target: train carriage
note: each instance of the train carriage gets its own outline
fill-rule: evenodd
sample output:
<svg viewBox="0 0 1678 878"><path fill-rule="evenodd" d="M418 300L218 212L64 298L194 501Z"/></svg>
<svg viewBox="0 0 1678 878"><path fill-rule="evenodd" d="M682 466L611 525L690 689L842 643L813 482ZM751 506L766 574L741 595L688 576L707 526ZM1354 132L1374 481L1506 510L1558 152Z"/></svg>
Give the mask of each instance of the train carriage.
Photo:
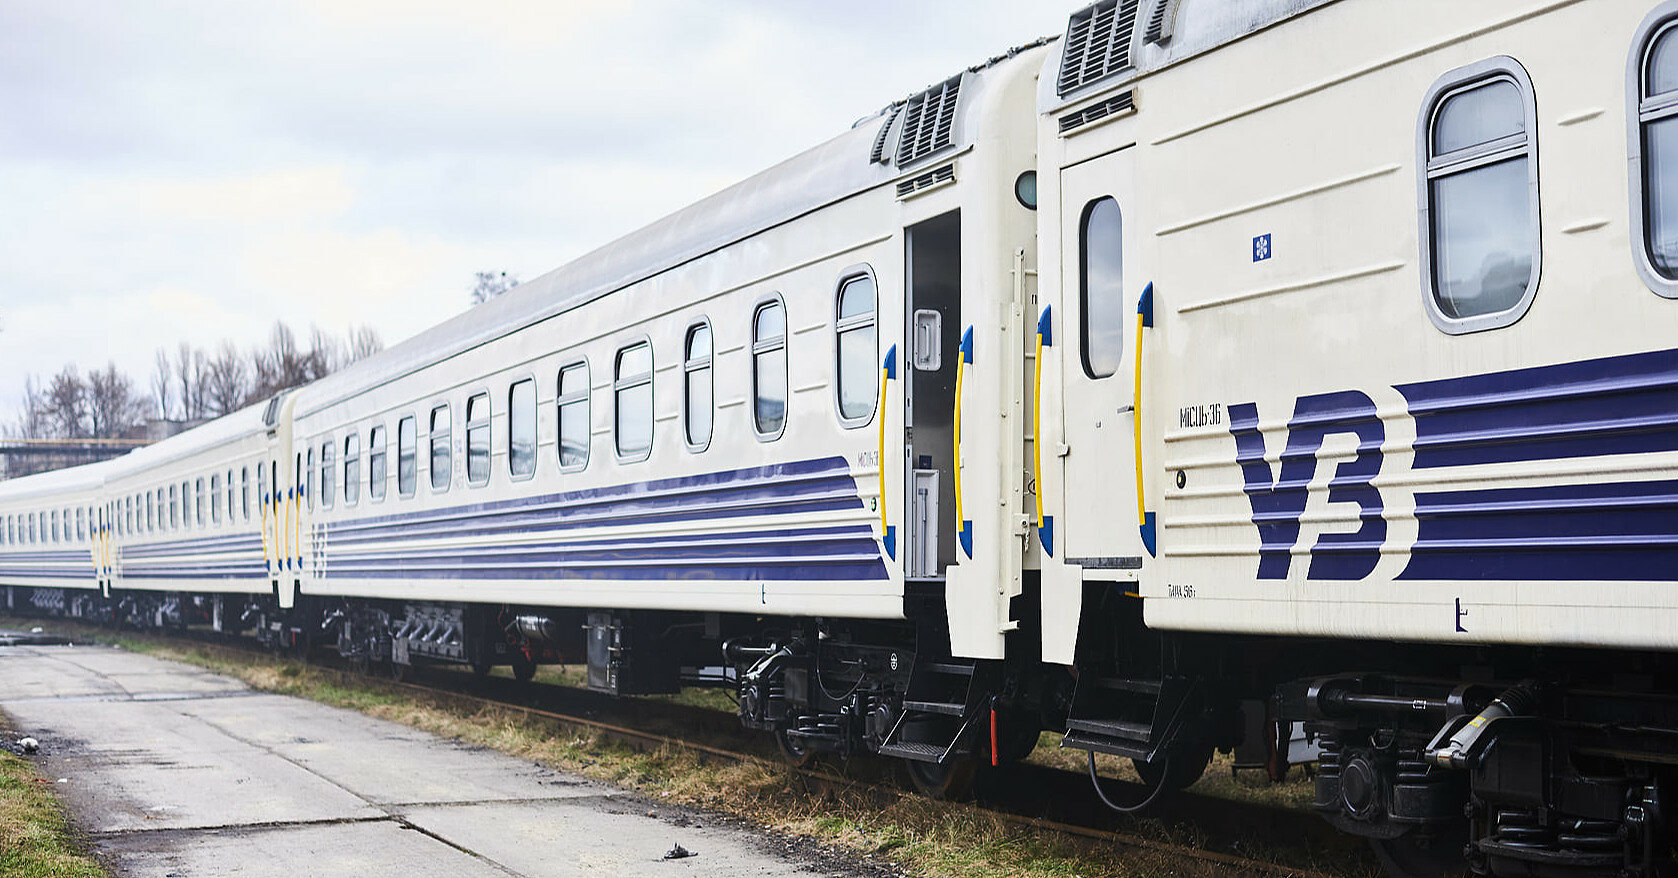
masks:
<svg viewBox="0 0 1678 878"><path fill-rule="evenodd" d="M0 482L0 583L18 588L8 590L1 603L9 609L64 613L77 610L97 596L107 570L109 544L101 540L99 533L103 481L113 464L104 462Z"/></svg>

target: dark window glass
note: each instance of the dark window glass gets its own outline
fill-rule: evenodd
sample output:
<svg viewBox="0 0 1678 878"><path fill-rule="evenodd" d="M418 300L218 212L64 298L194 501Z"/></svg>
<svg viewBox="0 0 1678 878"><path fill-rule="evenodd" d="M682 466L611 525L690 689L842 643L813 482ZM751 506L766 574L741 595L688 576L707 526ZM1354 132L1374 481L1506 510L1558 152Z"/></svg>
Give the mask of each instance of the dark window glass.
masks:
<svg viewBox="0 0 1678 878"><path fill-rule="evenodd" d="M788 390L786 343L786 321L784 308L779 301L760 304L754 313L752 354L754 403L753 415L755 429L761 435L778 437L785 425Z"/></svg>
<svg viewBox="0 0 1678 878"><path fill-rule="evenodd" d="M360 475L360 443L358 434L351 434L344 440L343 479L344 498L346 505L355 505L359 499Z"/></svg>
<svg viewBox="0 0 1678 878"><path fill-rule="evenodd" d="M415 416L409 415L400 419L398 426L398 470L397 474L399 493L405 497L412 496L417 490L417 425Z"/></svg>
<svg viewBox="0 0 1678 878"><path fill-rule="evenodd" d="M386 495L388 477L387 452L388 437L386 428L382 425L371 428L368 447L369 499L375 502L382 501Z"/></svg>
<svg viewBox="0 0 1678 878"><path fill-rule="evenodd" d="M711 438L714 418L713 347L712 331L708 323L699 323L690 327L686 337L684 357L684 393L685 437L688 444L695 448L707 446Z"/></svg>
<svg viewBox="0 0 1678 878"><path fill-rule="evenodd" d="M537 440L536 405L536 387L533 379L526 379L515 383L509 388L508 417L508 468L511 475L517 477L527 476L535 472Z"/></svg>
<svg viewBox="0 0 1678 878"><path fill-rule="evenodd" d="M652 390L653 364L650 344L643 342L620 349L616 357L614 379L614 395L615 441L619 457L628 460L641 460L649 457L653 433Z"/></svg>
<svg viewBox="0 0 1678 878"><path fill-rule="evenodd" d="M590 394L588 369L586 362L563 367L558 376L558 437L560 466L565 469L579 469L587 465L591 445L589 404Z"/></svg>
<svg viewBox="0 0 1678 878"><path fill-rule="evenodd" d="M1093 201L1085 208L1080 235L1080 276L1083 367L1090 378L1104 378L1115 374L1122 360L1126 325L1122 277L1122 219L1118 204L1113 198L1107 197Z"/></svg>
<svg viewBox="0 0 1678 878"><path fill-rule="evenodd" d="M491 428L490 399L488 394L478 394L468 399L466 409L467 474L469 483L476 485L487 483L490 475L490 432Z"/></svg>
<svg viewBox="0 0 1678 878"><path fill-rule="evenodd" d="M452 439L451 410L447 404L434 407L430 416L430 458L429 462L430 482L434 491L442 491L447 489L450 483L452 474Z"/></svg>
<svg viewBox="0 0 1678 878"><path fill-rule="evenodd" d="M874 280L867 274L845 280L839 289L836 319L837 345L837 391L840 416L847 421L868 418L874 411L878 390L876 369L877 351L875 306L876 292Z"/></svg>

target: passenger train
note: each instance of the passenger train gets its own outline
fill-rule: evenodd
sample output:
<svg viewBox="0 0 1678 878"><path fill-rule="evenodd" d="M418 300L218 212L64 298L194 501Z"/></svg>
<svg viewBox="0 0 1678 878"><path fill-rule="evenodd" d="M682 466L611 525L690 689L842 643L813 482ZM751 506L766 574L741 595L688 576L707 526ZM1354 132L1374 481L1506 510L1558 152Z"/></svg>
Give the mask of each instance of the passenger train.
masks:
<svg viewBox="0 0 1678 878"><path fill-rule="evenodd" d="M1214 750L1234 750L1237 764L1286 770L1296 729L1318 744L1315 808L1342 831L1369 838L1393 875L1650 876L1674 871L1665 795L1678 789L1678 1L1638 0L1104 0L1071 13L1065 33L994 58L891 105L829 141L339 373L110 462L0 483L0 606L138 624L207 624L292 649L327 640L349 659L402 671L421 661L510 666L524 678L541 662L586 662L590 687L619 694L659 693L702 679L736 688L744 724L773 733L791 759L872 753L902 760L928 794L956 795L977 770L1024 757L1047 729L1076 749L1131 758L1147 789L1103 796L1132 811L1196 779Z"/></svg>

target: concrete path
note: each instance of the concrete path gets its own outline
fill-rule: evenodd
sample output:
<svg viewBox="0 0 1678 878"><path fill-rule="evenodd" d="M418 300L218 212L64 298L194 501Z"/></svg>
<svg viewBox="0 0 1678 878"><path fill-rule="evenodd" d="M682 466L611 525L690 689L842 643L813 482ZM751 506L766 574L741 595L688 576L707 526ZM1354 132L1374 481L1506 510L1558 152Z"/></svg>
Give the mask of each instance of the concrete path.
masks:
<svg viewBox="0 0 1678 878"><path fill-rule="evenodd" d="M347 878L450 876L731 876L855 875L867 869L814 869L747 831L705 825L703 816L656 806L621 790L398 725L295 698L254 692L241 682L188 666L102 646L0 647L0 706L20 731L42 741L39 769L56 787L77 822L119 876L141 878L248 876ZM661 857L677 842L699 856L667 861Z"/></svg>

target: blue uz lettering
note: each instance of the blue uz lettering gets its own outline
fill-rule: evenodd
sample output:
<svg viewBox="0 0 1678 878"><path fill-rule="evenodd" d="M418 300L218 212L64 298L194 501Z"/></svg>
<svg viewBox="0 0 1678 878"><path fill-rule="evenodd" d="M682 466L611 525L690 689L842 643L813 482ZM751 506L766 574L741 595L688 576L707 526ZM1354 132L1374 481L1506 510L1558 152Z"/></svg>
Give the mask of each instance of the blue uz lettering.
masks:
<svg viewBox="0 0 1678 878"><path fill-rule="evenodd" d="M1230 426L1254 523L1261 537L1258 579L1287 579L1309 496L1309 488L1318 468L1318 453L1328 435L1351 432L1359 439L1355 457L1339 464L1329 484L1327 501L1359 504L1361 527L1353 533L1322 533L1313 547L1306 578L1321 580L1361 580L1376 567L1387 530L1380 491L1371 483L1382 465L1383 424L1377 416L1375 404L1365 393L1353 390L1298 398L1288 429L1288 437L1277 477L1265 457L1265 443L1255 402L1229 405Z"/></svg>

